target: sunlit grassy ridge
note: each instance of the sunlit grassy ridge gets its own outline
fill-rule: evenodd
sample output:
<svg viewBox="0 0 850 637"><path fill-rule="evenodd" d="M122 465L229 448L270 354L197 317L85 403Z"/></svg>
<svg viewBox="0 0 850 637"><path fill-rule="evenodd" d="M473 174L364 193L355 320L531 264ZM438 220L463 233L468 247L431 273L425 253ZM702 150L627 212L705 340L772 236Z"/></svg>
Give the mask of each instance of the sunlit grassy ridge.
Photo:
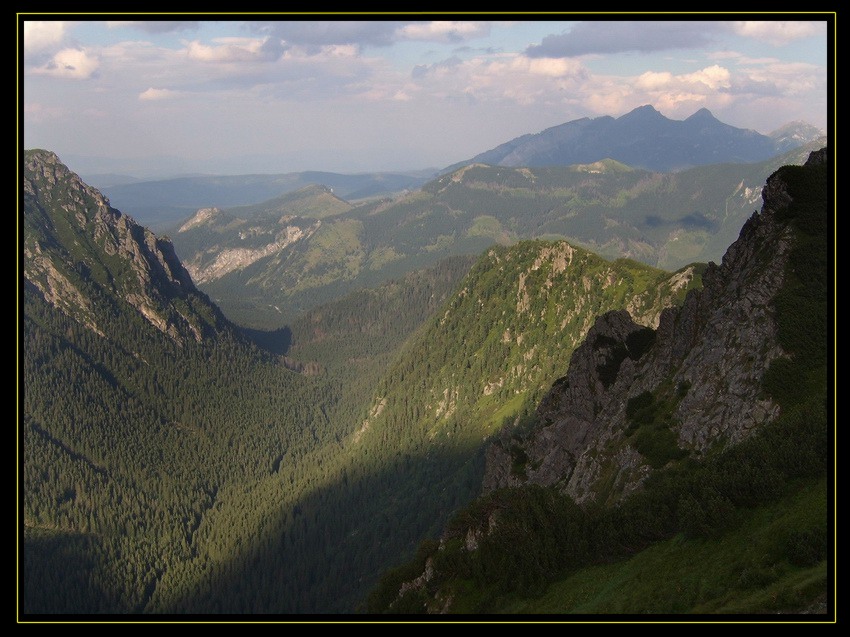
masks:
<svg viewBox="0 0 850 637"><path fill-rule="evenodd" d="M371 612L432 612L479 613L524 612L604 613L710 613L807 612L810 607L826 613L830 584L827 578L827 561L835 556L829 510L830 434L827 342L829 272L827 268L828 164L816 162L805 167L783 167L768 184L779 192L771 202L778 229L771 236L792 241L783 287L774 301L784 355L774 361L765 373L761 390L779 403L782 411L774 422L763 424L750 438L721 451L720 445L698 461L681 454L667 422L676 397L690 387L659 388L633 397L626 406L627 434L647 462L656 469L639 491L610 507L603 497L581 508L556 488L531 485L487 493L454 516L437 541L423 542L414 560L387 573L368 599ZM525 460L519 447L513 455L514 470L521 470ZM771 250L765 246L754 258L771 259Z"/></svg>

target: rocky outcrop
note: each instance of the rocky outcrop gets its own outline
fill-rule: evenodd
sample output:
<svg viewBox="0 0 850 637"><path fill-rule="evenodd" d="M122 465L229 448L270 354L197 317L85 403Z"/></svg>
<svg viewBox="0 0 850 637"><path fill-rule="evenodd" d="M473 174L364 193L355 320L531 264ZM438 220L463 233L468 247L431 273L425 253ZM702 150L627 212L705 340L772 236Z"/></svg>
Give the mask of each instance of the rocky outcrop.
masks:
<svg viewBox="0 0 850 637"><path fill-rule="evenodd" d="M665 417L678 450L698 457L715 445L733 445L778 416L779 407L761 393L761 379L772 361L785 354L779 344L774 299L782 287L794 237L788 226L776 215L792 202L786 185L776 172L763 187L763 207L746 222L737 241L727 250L721 265L710 264L702 276L703 289L690 291L681 307L664 309L655 331L635 323L626 311L609 312L598 319L582 345L574 353L566 376L556 381L537 409L540 426L526 437L500 440L489 448L483 490L528 484L557 485L577 501L595 500L613 502L638 488L644 479L665 460L657 457L652 461L637 449L634 435L638 405L649 404ZM826 150L811 154L808 165L826 161Z"/></svg>
<svg viewBox="0 0 850 637"><path fill-rule="evenodd" d="M202 284L218 280L235 271L243 270L249 266L271 255L277 255L293 244L311 237L321 226L321 221L317 220L313 224L303 228L295 225L285 225L270 238L268 243L251 248L241 247L228 248L217 245L210 247L195 255L191 263L187 263L187 267L198 284Z"/></svg>
<svg viewBox="0 0 850 637"><path fill-rule="evenodd" d="M225 321L222 315L195 286L189 273L179 260L170 241L159 237L109 205L109 201L97 190L88 186L64 165L53 152L40 150L25 152L24 179L25 217L24 273L26 281L39 290L46 301L102 335L109 316L99 316L83 287L94 285L111 297L129 304L154 327L178 341L188 337L199 341L223 328Z"/></svg>

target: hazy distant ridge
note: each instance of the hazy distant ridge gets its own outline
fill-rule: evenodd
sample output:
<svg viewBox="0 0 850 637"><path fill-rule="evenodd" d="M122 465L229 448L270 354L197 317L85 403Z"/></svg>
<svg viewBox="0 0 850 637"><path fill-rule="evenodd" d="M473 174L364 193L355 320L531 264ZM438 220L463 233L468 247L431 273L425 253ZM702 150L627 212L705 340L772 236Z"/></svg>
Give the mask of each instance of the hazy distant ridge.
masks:
<svg viewBox="0 0 850 637"><path fill-rule="evenodd" d="M512 167L524 166L535 167L588 163L610 158L635 167L661 172L676 171L697 166L726 162L745 163L761 161L817 138L822 132L804 123L790 124L767 136L752 130L737 128L719 121L704 107L684 120L672 120L646 104L616 119L610 116L577 119L542 131L536 134L523 135L448 168L447 172L472 163L483 163Z"/></svg>

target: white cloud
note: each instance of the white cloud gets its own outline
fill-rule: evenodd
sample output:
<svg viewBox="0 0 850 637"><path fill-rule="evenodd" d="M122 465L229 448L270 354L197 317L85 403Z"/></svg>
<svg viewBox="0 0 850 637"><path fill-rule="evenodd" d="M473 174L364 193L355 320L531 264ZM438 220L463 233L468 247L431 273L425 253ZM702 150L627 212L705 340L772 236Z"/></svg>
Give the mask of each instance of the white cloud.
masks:
<svg viewBox="0 0 850 637"><path fill-rule="evenodd" d="M582 62L570 59L542 58L531 58L521 54L496 54L478 56L465 60L454 57L429 65L420 65L414 68L405 91L417 91L420 95L452 102L462 100L468 104L483 102L496 103L501 102L524 105L541 104L553 105L562 104L581 91L582 84L590 77ZM384 95L391 92L385 90L369 93L373 96Z"/></svg>
<svg viewBox="0 0 850 637"><path fill-rule="evenodd" d="M321 53L330 58L355 58L359 56L359 46L352 44L339 44L337 45L329 45L322 47Z"/></svg>
<svg viewBox="0 0 850 637"><path fill-rule="evenodd" d="M689 84L702 84L712 91L716 91L720 89L729 88L730 84L730 72L725 68L718 65L714 65L689 74L685 74L681 76L682 81Z"/></svg>
<svg viewBox="0 0 850 637"><path fill-rule="evenodd" d="M61 42L65 34L66 28L66 23L61 21L25 21L23 27L24 47L25 53L31 53L40 52L55 46Z"/></svg>
<svg viewBox="0 0 850 637"><path fill-rule="evenodd" d="M635 91L645 96L653 96L653 103L657 99L672 99L677 103L684 100L696 100L699 95L717 92L723 89L728 89L731 85L731 75L728 69L717 65L713 65L691 73L677 75L666 71L661 72L647 71L628 82ZM673 95L673 99L664 95L665 93Z"/></svg>
<svg viewBox="0 0 850 637"><path fill-rule="evenodd" d="M561 101L565 89L574 90L587 76L586 68L579 62L574 60L545 58L530 58L523 55L498 54L479 56L466 60L455 57L427 66L416 67L412 74L413 82L422 93L448 100L482 101L496 102L505 100L518 104L529 105L538 100Z"/></svg>
<svg viewBox="0 0 850 637"><path fill-rule="evenodd" d="M635 87L642 90L651 91L659 90L665 88L673 82L674 78L673 74L669 72L661 72L647 71L636 78L634 84Z"/></svg>
<svg viewBox="0 0 850 637"><path fill-rule="evenodd" d="M138 95L138 99L144 101L155 101L169 99L178 96L181 92L168 89L162 89L150 87Z"/></svg>
<svg viewBox="0 0 850 637"><path fill-rule="evenodd" d="M440 21L418 22L405 25L398 30L398 34L404 38L414 40L423 40L441 42L458 42L488 35L490 31L490 24L486 22Z"/></svg>
<svg viewBox="0 0 850 637"><path fill-rule="evenodd" d="M190 59L203 62L227 63L238 62L271 61L279 58L283 50L279 41L275 41L267 37L263 38L237 37L225 37L213 39L214 45L206 45L197 40L186 42L186 53Z"/></svg>
<svg viewBox="0 0 850 637"><path fill-rule="evenodd" d="M33 73L71 79L88 79L96 72L100 64L99 60L96 56L92 55L81 49L65 48L56 53L48 63L33 70Z"/></svg>
<svg viewBox="0 0 850 637"><path fill-rule="evenodd" d="M733 31L739 35L765 41L777 46L786 44L794 40L807 37L825 35L826 22L782 21L738 21L733 24Z"/></svg>
<svg viewBox="0 0 850 637"><path fill-rule="evenodd" d="M580 63L574 60L566 58L528 58L522 57L517 59L520 66L526 66L530 73L552 77L561 77L575 74L580 71L582 67Z"/></svg>
<svg viewBox="0 0 850 637"><path fill-rule="evenodd" d="M821 89L825 92L826 88L823 82L824 77L821 70L815 65L804 63L784 63L779 62L770 64L744 69L744 76L748 82L760 83L774 88L775 92L787 96L804 95L816 89Z"/></svg>

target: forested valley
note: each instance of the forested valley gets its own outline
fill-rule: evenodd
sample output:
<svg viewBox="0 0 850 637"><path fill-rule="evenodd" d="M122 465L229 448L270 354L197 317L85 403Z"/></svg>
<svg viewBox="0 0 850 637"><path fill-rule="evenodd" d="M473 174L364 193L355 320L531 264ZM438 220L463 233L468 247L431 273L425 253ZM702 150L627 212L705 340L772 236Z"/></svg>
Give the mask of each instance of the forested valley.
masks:
<svg viewBox="0 0 850 637"><path fill-rule="evenodd" d="M447 527L458 538L496 506L517 512L561 505L560 494L530 490L480 504L486 452L490 444L510 445L538 427L537 405L569 367L571 356L600 315L624 308L641 327L656 330L665 309L682 305L689 291L701 289L705 264L693 263L671 272L626 259L607 259L566 241L527 240L492 246L475 255L457 255L308 309L286 324L261 330L232 323L185 275L167 240L157 238L120 214L47 151L26 151L24 278L21 284L19 444L21 544L19 604L28 616L156 614L184 618L205 614L323 615L427 609L427 590L393 608L400 583L419 572ZM471 612L496 612L517 603L513 585L490 578L493 571L527 568L515 553L507 562L484 552L480 558L446 553L460 573L445 576L462 600L464 582L490 581L496 587L464 607ZM819 387L826 342L799 343L811 323L796 313L785 312L786 349L811 353L796 368L773 371L767 390L780 397L794 392L789 375L800 371ZM710 519L684 524L668 507L654 542L681 531L689 538L714 537ZM679 465L670 465L644 497L662 508L667 488L679 502L688 496L673 488ZM560 562L544 575L533 574L520 594L537 594L571 571ZM826 551L818 538L800 537L802 559L822 564ZM827 257L817 238L794 263L816 254L816 271ZM688 476L687 483L726 469L728 458ZM799 285L779 300L786 307L800 303ZM613 513L599 517L612 535L620 519ZM791 475L819 480L823 468ZM817 431L804 441L822 454ZM574 524L572 504L563 504L564 515ZM824 232L806 225L807 237Z"/></svg>

